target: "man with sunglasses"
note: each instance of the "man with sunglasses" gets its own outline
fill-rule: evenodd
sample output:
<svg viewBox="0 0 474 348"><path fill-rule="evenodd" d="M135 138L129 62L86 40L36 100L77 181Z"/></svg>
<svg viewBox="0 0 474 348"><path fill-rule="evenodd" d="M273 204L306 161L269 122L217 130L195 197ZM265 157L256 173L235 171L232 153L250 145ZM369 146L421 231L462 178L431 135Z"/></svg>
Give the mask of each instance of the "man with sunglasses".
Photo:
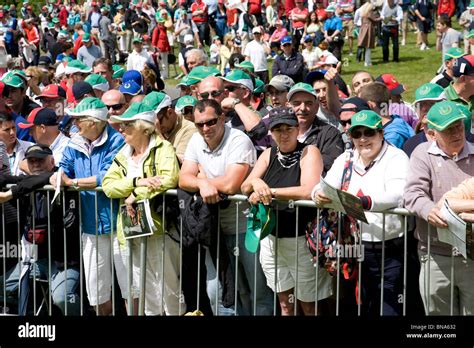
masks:
<svg viewBox="0 0 474 348"><path fill-rule="evenodd" d="M267 135L268 131L258 112L252 108L251 103L252 95L254 88L254 83L251 77L245 72L241 70L233 70L225 77L220 77L224 82L225 89L228 94L221 102L221 106L226 114L226 120L232 128L236 128L245 132L251 139L258 151L263 151L270 143L264 139Z"/></svg>
<svg viewBox="0 0 474 348"><path fill-rule="evenodd" d="M120 91L113 89L104 93L101 99L108 109L109 123L115 130L118 130L119 124L114 123L110 120L110 116L119 116L123 114L128 107L125 97Z"/></svg>
<svg viewBox="0 0 474 348"><path fill-rule="evenodd" d="M194 109L195 121L198 133L194 134L187 147L179 180L179 188L191 192L198 192L206 204L218 204L222 199L222 195L233 195L240 192L240 187L250 170L255 165L256 159L256 151L250 139L242 132L230 127L225 122L225 117L222 109L218 102L210 99L198 101ZM220 209L221 232L223 233L225 243L230 251L236 248L236 234L238 235L239 247L239 276L243 276L250 288L250 292L242 285L246 282L238 282L243 308L236 308L240 314L252 314L254 308L250 302L256 300L256 315L271 315L273 309L271 291L265 286L265 278L259 262L253 253L247 252L244 246L246 227L245 215L241 214L243 207L238 207L240 213L236 214L236 205L233 201L228 207ZM239 231L234 230L238 219ZM236 259L234 255L230 255L231 261ZM257 288L253 285L256 278Z"/></svg>

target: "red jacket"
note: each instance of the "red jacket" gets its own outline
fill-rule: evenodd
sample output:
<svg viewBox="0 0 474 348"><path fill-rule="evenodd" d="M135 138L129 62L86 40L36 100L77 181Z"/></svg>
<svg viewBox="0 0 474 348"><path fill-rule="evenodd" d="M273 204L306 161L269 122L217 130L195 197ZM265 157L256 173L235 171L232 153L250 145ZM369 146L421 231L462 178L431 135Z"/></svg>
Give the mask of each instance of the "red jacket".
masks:
<svg viewBox="0 0 474 348"><path fill-rule="evenodd" d="M68 11L67 11L65 7L62 7L64 8L60 10L59 15L58 15L61 27L66 26L67 26Z"/></svg>
<svg viewBox="0 0 474 348"><path fill-rule="evenodd" d="M171 51L171 48L169 43L165 26L161 24L159 24L154 28L152 36L152 45L158 48L158 50L162 53L167 53Z"/></svg>
<svg viewBox="0 0 474 348"><path fill-rule="evenodd" d="M442 14L447 14L449 17L450 18L454 15L455 9L456 9L454 0L440 0L438 4L438 10L437 12L438 16Z"/></svg>
<svg viewBox="0 0 474 348"><path fill-rule="evenodd" d="M261 10L262 0L249 0L248 3L248 13L253 15L257 15L261 13Z"/></svg>

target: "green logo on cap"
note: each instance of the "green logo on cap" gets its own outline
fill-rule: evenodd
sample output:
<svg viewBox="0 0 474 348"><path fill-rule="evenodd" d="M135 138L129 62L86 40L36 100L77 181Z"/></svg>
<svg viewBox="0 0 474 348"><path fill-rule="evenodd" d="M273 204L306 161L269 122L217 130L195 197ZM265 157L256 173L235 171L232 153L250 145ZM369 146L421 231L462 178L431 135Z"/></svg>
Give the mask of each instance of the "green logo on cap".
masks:
<svg viewBox="0 0 474 348"><path fill-rule="evenodd" d="M12 78L12 75L9 75L5 77L4 82L11 82Z"/></svg>
<svg viewBox="0 0 474 348"><path fill-rule="evenodd" d="M357 114L356 121L361 122L366 120L368 116L366 113L360 113L358 116Z"/></svg>
<svg viewBox="0 0 474 348"><path fill-rule="evenodd" d="M430 86L422 86L419 91L420 96L421 95L425 95L429 93L431 89Z"/></svg>
<svg viewBox="0 0 474 348"><path fill-rule="evenodd" d="M445 105L447 106L443 106L439 108L439 113L442 115L447 115L451 113L453 111L451 106L449 105Z"/></svg>

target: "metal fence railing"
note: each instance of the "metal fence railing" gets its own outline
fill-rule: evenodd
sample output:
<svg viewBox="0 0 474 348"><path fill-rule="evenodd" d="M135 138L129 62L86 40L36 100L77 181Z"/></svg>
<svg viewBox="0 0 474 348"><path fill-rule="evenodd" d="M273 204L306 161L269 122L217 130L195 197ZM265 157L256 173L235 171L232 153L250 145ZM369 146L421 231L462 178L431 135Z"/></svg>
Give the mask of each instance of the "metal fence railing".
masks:
<svg viewBox="0 0 474 348"><path fill-rule="evenodd" d="M137 241L127 240L124 255L117 258L117 241L115 229L107 240L110 273L124 280L123 269L116 270L117 263L113 259L121 259L125 267L127 296L123 296L124 289L116 287L116 282L111 282L110 294L112 315L121 314L115 310L123 307L123 303L117 303L117 299L127 300L127 314L147 315L147 308L161 308L161 314L173 315L203 310L204 300L209 302L214 315L228 314L237 315L245 314L256 315L262 314L279 315L281 310L278 295L267 287L269 280L262 282L258 275L260 264L258 252L250 256L242 249L245 234L238 232L243 230L245 218L241 215L248 197L241 195L227 197L232 202L230 208L235 210L235 233L222 233L219 213L215 250L198 245L193 248L194 262L184 262L191 247L183 246L183 218L179 217L176 224L167 237L163 237L155 244L147 237L142 237ZM41 256L33 237L32 249L38 254L32 254L25 267L20 254L14 255L8 254L5 249L7 241L14 242L19 248L25 217L21 216L25 209L20 200L10 203L16 212L16 224L6 223L6 205L2 205L2 232L3 244L1 288L2 299L0 304L4 315L17 313L27 291L27 315L53 315L55 306L59 303L63 315L70 315L75 301L79 300L79 315L87 315L89 307L85 285L89 275L84 267L82 229L81 225L83 209L94 209L96 230L102 221L98 207L98 197L102 188L98 188L94 191L95 207L82 207L81 194L77 194L75 228L71 229L64 227L62 231L63 260L53 260L53 252L57 254L57 246L52 239L58 236L58 230L51 233L55 220L67 218L68 208L73 199L63 191L56 199L61 199L62 214L50 211L51 204L46 204L47 212L46 241L39 248L48 251ZM387 297L386 288L386 215L396 215L402 218L402 266L401 293L397 294L402 307L401 315L407 315L407 290L418 289L417 280L411 282L409 287L410 261L409 239L412 214L402 207L382 212L383 216L379 284L374 285L380 291L378 315L384 315L384 301ZM312 201L290 201L295 210L296 220L294 244L295 256L290 262L290 267L295 273L294 294L298 294L308 270L299 262L301 254L307 252L300 248L301 232L298 228L300 219L307 219L300 212L301 207L317 209L315 215L318 222L320 210ZM342 266L338 255L336 275L331 280L333 292L330 309L337 316L345 314L344 289L345 283L341 270ZM54 275L59 268L64 275L64 283L68 283L70 271L78 273L76 296L71 296L70 289L60 292L61 300L56 293L58 286ZM363 295L360 290L364 280L362 256L356 254L359 267L356 283L359 290L355 296L356 310L355 315L363 315ZM276 289L279 281L278 264L287 257L279 246L282 241L271 236L274 243L275 274L272 288ZM319 287L322 274L320 267L314 267L314 315L320 314ZM233 280L232 294L225 293L227 300L235 304L229 308L224 307L223 292L228 291L219 280L224 268ZM177 194L177 190L168 190L164 196L161 215L165 227L168 217L166 207ZM270 311L266 312L261 305L259 295L262 289L271 294ZM147 289L147 279L150 275L162 280L157 288ZM450 315L455 314L454 306L455 300L454 282L451 281ZM418 294L425 299L425 312L430 308L429 286L425 288L425 294ZM31 193L30 199L33 215L38 211L36 193ZM51 202L54 189L47 185L43 190L47 202ZM193 279L191 288L197 292L191 296L184 291L188 277ZM69 252L78 247L79 263L71 263ZM148 269L151 251L156 257L158 267ZM95 259L96 264L103 262L104 255L96 248ZM116 220L114 202L110 200L110 220ZM31 280L19 280L27 265ZM450 278L455 277L454 260L456 256L453 252ZM169 269L176 273L178 281L169 279ZM203 253L214 254L212 266ZM427 269L430 269L430 243L428 243ZM358 250L364 254L364 244L361 239ZM206 291L202 284L205 280L212 291ZM430 272L426 272L426 284L430 285ZM204 269L212 275L211 279L205 279ZM222 258L222 248L227 248L227 257ZM254 275L243 284L244 275ZM95 234L96 244L104 237ZM146 296L151 291L155 291L157 296ZM137 249L139 262L133 257ZM102 277L99 273L96 283L100 283ZM95 297L101 297L97 286ZM186 301L187 296L196 300L190 302ZM250 305L245 308L244 303L247 299ZM95 310L99 312L99 304L95 304ZM16 226L16 231L11 231L10 226ZM294 305L294 315L299 307ZM138 299L138 311L134 306ZM209 272L213 265L215 272ZM16 270L12 272L12 263ZM157 303L151 303L153 297ZM436 233L430 229L429 234Z"/></svg>

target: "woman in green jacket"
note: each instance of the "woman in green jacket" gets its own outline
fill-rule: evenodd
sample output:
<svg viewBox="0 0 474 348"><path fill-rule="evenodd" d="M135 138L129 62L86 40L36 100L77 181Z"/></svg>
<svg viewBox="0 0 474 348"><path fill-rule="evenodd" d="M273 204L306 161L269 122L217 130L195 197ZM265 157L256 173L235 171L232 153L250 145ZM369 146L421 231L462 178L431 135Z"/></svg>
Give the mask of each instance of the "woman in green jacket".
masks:
<svg viewBox="0 0 474 348"><path fill-rule="evenodd" d="M129 239L130 243L125 243L125 237L129 236L129 230L124 228L122 220L140 220L140 212L137 208L137 202L149 199L153 207L153 198L167 190L177 186L179 173L178 161L174 150L171 144L161 138L155 128L156 114L152 109L141 103L135 103L127 109L123 115L111 117L112 121L120 124L120 130L125 140L125 145L118 153L103 180L102 187L104 192L109 198L120 198L121 207L117 224L117 229L119 244L119 250L114 250L114 257L121 257L126 265L126 256L131 250L133 262L133 286L135 297L140 271L140 238L147 238L145 310L145 315L178 315L183 314L186 308L179 293L179 245L166 234L161 215L152 208L151 213L154 227L154 233L144 237ZM117 270L118 277L121 284L122 295L127 292L126 279L126 271ZM164 276L162 272L162 263L164 263ZM162 252L164 244L164 258Z"/></svg>

